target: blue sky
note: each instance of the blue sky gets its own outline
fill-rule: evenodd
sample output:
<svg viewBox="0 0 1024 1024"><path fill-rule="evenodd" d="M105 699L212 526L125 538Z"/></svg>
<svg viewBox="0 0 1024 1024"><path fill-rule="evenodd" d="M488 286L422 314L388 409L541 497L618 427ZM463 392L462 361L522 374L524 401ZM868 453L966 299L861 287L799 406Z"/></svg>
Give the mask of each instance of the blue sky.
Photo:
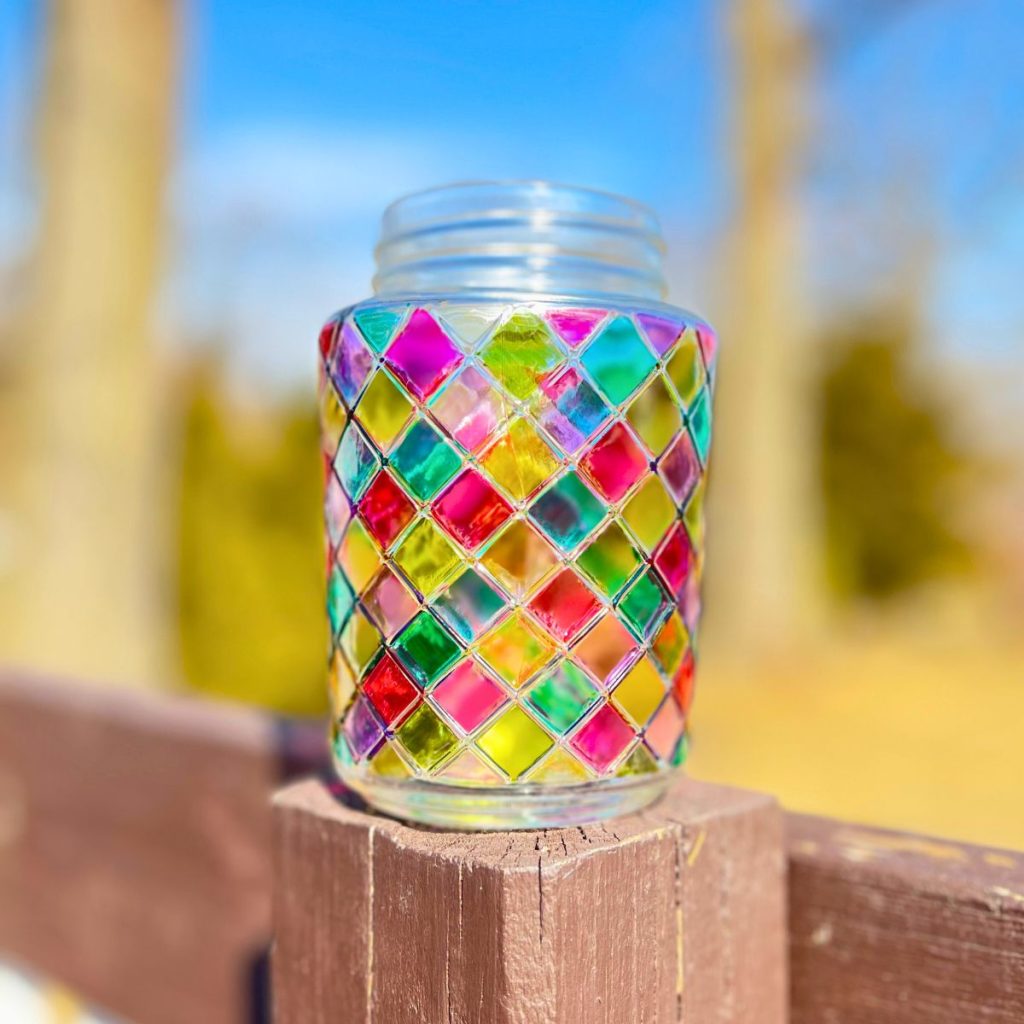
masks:
<svg viewBox="0 0 1024 1024"><path fill-rule="evenodd" d="M711 273L731 204L730 73L723 0L660 0L614 4L530 0L491 2L274 3L189 0L184 4L179 146L169 190L168 274L159 309L169 336L222 337L240 374L302 384L311 372L310 339L325 312L368 293L377 216L400 193L449 180L496 177L544 177L627 192L656 207L670 241L672 298L710 314L728 298L727 271ZM1024 294L1018 283L1024 259L1024 65L1019 57L1024 11L1017 0L929 0L861 34L853 11L866 5L806 0L800 5L822 24L839 24L838 43L812 71L807 113L811 139L805 194L808 281L820 310L854 303L885 289L907 253L926 246L933 264L927 283L937 342L956 357L980 355L997 363L1013 358L1024 332ZM41 18L29 0L12 0L0 16L0 261L22 250L31 238L33 193L26 124L37 65Z"/></svg>

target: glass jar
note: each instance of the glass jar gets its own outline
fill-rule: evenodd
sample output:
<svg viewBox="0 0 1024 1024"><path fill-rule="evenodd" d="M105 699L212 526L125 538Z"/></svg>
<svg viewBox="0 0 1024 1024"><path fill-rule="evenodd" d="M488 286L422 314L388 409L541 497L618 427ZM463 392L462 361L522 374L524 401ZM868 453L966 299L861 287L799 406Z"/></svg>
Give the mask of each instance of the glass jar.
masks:
<svg viewBox="0 0 1024 1024"><path fill-rule="evenodd" d="M471 829L549 827L593 821L640 808L660 795L685 757L703 553L703 492L710 437L716 338L704 321L663 303L662 240L654 214L631 200L585 189L527 182L454 185L405 197L386 210L378 249L374 297L332 316L320 334L320 401L324 460L334 760L342 781L385 814L436 825Z"/></svg>

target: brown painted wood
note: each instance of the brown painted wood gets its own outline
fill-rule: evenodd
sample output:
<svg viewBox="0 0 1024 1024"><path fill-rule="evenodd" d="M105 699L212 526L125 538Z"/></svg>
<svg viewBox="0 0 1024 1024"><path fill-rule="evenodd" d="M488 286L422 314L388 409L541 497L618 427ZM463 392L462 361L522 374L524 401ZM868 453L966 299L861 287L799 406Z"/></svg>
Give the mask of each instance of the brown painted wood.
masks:
<svg viewBox="0 0 1024 1024"><path fill-rule="evenodd" d="M790 937L792 1024L1020 1024L1024 1019L1024 855L791 814L787 823L790 864Z"/></svg>
<svg viewBox="0 0 1024 1024"><path fill-rule="evenodd" d="M786 1013L782 818L770 797L685 780L654 809L610 823L571 829L510 833L449 833L415 828L347 806L320 782L297 783L276 798L274 991L276 1024L407 1024L628 1024L687 1021L696 1024L783 1024Z"/></svg>
<svg viewBox="0 0 1024 1024"><path fill-rule="evenodd" d="M111 690L95 691L30 676L0 675L0 959L8 959L65 983L92 1004L140 1024L241 1024L259 1013L261 975L270 928L270 792L283 778L284 765L307 765L311 752L323 746L321 726L312 726L320 742L311 744L309 725L281 726L262 712L201 701Z"/></svg>

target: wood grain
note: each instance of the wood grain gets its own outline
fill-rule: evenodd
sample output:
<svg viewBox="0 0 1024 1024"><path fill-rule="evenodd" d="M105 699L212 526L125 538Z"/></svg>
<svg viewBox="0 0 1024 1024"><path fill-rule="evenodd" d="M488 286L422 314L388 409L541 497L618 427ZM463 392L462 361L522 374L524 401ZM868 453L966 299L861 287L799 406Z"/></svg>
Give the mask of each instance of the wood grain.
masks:
<svg viewBox="0 0 1024 1024"><path fill-rule="evenodd" d="M1017 1024L1024 1020L1024 855L791 814L788 818L792 1022L796 1024Z"/></svg>
<svg viewBox="0 0 1024 1024"><path fill-rule="evenodd" d="M276 1024L317 1024L329 1021L374 1024L632 1024L661 1021L730 1024L782 1024L786 1017L782 818L770 797L685 780L655 809L607 824L568 829L510 833L448 833L416 828L348 806L320 782L297 783L277 796L274 979Z"/></svg>
<svg viewBox="0 0 1024 1024"><path fill-rule="evenodd" d="M282 726L264 713L206 702L119 691L98 691L29 676L0 675L0 956L63 982L93 1005L142 1024L237 1024L259 1019L266 948L270 932L270 792L282 779L285 766L308 765L309 752L322 747L322 727L313 726L320 742L313 744L307 725Z"/></svg>

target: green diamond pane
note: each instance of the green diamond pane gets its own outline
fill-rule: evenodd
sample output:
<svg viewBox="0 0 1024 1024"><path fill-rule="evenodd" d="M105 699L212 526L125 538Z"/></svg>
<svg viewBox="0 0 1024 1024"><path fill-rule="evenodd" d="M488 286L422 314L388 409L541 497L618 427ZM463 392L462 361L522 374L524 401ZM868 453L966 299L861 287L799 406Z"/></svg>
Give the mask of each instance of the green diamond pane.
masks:
<svg viewBox="0 0 1024 1024"><path fill-rule="evenodd" d="M335 567L331 572L328 580L327 593L327 611L331 628L333 634L337 634L345 622L354 602L353 594L341 571Z"/></svg>
<svg viewBox="0 0 1024 1024"><path fill-rule="evenodd" d="M618 604L619 612L640 639L647 640L659 624L671 604L664 590L651 571L649 571L637 579Z"/></svg>
<svg viewBox="0 0 1024 1024"><path fill-rule="evenodd" d="M361 496L380 461L372 444L354 423L350 422L342 438L334 459L334 468L345 492L354 500Z"/></svg>
<svg viewBox="0 0 1024 1024"><path fill-rule="evenodd" d="M708 392L705 387L701 392L689 410L689 424L696 448L702 463L706 463L711 439L711 423L710 404Z"/></svg>
<svg viewBox="0 0 1024 1024"><path fill-rule="evenodd" d="M458 746L458 738L429 705L424 703L415 711L397 731L396 735L403 746L420 768L427 771L431 770Z"/></svg>
<svg viewBox="0 0 1024 1024"><path fill-rule="evenodd" d="M438 617L464 641L468 644L487 629L496 617L506 606L505 598L473 569L468 569L433 601L432 606Z"/></svg>
<svg viewBox="0 0 1024 1024"><path fill-rule="evenodd" d="M564 551L573 549L592 532L604 516L605 507L586 486L575 472L571 471L561 478L538 498L529 512L529 517L550 539Z"/></svg>
<svg viewBox="0 0 1024 1024"><path fill-rule="evenodd" d="M436 430L422 419L415 423L391 457L390 463L412 493L422 501L429 500L453 477L461 465L461 458L443 439Z"/></svg>
<svg viewBox="0 0 1024 1024"><path fill-rule="evenodd" d="M362 310L355 314L355 321L361 333L373 349L378 353L382 352L392 337L398 324L402 318L402 312L389 309Z"/></svg>
<svg viewBox="0 0 1024 1024"><path fill-rule="evenodd" d="M599 698L599 693L580 669L570 662L563 662L556 671L530 689L525 701L559 734L563 734L582 717L584 713Z"/></svg>
<svg viewBox="0 0 1024 1024"><path fill-rule="evenodd" d="M644 343L631 320L624 316L619 316L603 329L585 351L582 357L582 363L597 383L604 394L615 404L621 404L634 393L656 364L654 357Z"/></svg>
<svg viewBox="0 0 1024 1024"><path fill-rule="evenodd" d="M599 586L607 596L612 597L617 594L639 566L641 557L622 529L616 523L612 523L577 557L577 564L589 578Z"/></svg>
<svg viewBox="0 0 1024 1024"><path fill-rule="evenodd" d="M429 686L445 672L459 656L461 649L457 643L431 614L422 611L406 628L395 643L395 649L405 666L425 686Z"/></svg>
<svg viewBox="0 0 1024 1024"><path fill-rule="evenodd" d="M480 352L481 361L506 390L523 401L533 394L539 377L551 371L561 361L561 351L553 342L549 329L539 317L529 313L518 313L510 317L486 344Z"/></svg>

